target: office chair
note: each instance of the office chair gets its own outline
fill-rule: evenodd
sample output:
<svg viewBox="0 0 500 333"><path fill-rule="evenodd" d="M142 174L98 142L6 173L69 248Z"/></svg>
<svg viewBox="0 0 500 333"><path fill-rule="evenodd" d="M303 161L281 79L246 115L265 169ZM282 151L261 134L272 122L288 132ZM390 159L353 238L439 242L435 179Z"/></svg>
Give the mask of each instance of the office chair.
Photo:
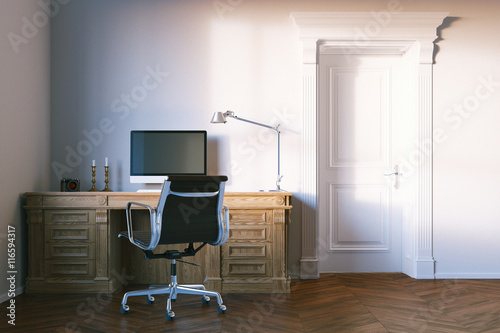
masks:
<svg viewBox="0 0 500 333"><path fill-rule="evenodd" d="M189 294L202 296L202 303L207 304L210 300L210 296L217 298L218 306L218 313L222 314L226 312L226 307L223 303L221 296L218 292L205 290L204 285L181 285L177 283L176 268L176 261L184 262L181 258L194 255L207 244L218 246L224 244L228 237L229 227L229 213L227 207L223 203L226 176L169 176L164 183L158 204L156 209L145 204L130 201L126 206L127 230L119 233L118 238L128 238L130 242L144 251L146 259L171 259L171 280L169 285L159 286L155 284L144 290L125 292L121 305L121 314L129 313L129 306L125 305L129 296L147 296L146 300L149 305L155 301L153 295L167 294L166 320L173 320L175 316L171 303L176 300L178 294ZM134 230L131 211L133 206L140 206L149 210L151 231ZM163 253L153 253L158 244L189 244L183 252L176 250L168 250ZM195 248L193 243L203 243ZM199 264L189 263L195 265Z"/></svg>

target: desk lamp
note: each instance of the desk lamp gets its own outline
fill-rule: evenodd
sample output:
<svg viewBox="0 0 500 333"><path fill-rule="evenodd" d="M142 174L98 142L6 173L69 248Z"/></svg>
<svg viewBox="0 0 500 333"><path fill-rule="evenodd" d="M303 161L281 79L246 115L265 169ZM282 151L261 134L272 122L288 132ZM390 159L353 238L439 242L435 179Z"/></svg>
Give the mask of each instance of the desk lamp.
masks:
<svg viewBox="0 0 500 333"><path fill-rule="evenodd" d="M256 125L268 128L273 130L277 132L278 138L278 155L277 153L278 159L278 171L276 183L276 190L268 190L271 192L278 192L282 191L280 186L281 180L283 176L280 173L280 135L279 124L275 127L249 120L236 116L233 111L229 111L223 112L215 112L212 118L211 123L227 123L227 117L234 118L234 119L242 121Z"/></svg>

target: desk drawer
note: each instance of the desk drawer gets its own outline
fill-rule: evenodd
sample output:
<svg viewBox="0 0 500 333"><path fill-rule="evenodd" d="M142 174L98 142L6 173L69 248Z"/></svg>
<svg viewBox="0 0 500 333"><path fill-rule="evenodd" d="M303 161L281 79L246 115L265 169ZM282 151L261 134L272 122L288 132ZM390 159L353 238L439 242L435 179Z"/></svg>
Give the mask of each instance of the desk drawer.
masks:
<svg viewBox="0 0 500 333"><path fill-rule="evenodd" d="M245 276L252 277L268 277L272 276L271 261L269 260L222 260L222 277L241 277Z"/></svg>
<svg viewBox="0 0 500 333"><path fill-rule="evenodd" d="M44 212L44 220L45 224L63 224L67 223L76 224L95 224L95 210L48 210Z"/></svg>
<svg viewBox="0 0 500 333"><path fill-rule="evenodd" d="M45 225L45 241L80 241L93 242L95 239L95 225L74 225L63 224L59 225Z"/></svg>
<svg viewBox="0 0 500 333"><path fill-rule="evenodd" d="M45 258L48 259L74 260L77 259L95 259L95 243L57 242L47 242L45 246Z"/></svg>
<svg viewBox="0 0 500 333"><path fill-rule="evenodd" d="M241 222L250 223L270 223L272 220L272 211L264 210L233 210L229 209L229 215L231 223L237 223Z"/></svg>
<svg viewBox="0 0 500 333"><path fill-rule="evenodd" d="M269 225L239 224L230 224L229 236L228 241L254 241L267 242L271 240L271 228Z"/></svg>
<svg viewBox="0 0 500 333"><path fill-rule="evenodd" d="M222 246L221 251L222 259L272 259L271 247L271 243L250 243L228 242Z"/></svg>
<svg viewBox="0 0 500 333"><path fill-rule="evenodd" d="M71 261L53 260L46 260L46 271L47 277L62 277L72 279L87 279L95 277L95 261L91 260L75 260Z"/></svg>

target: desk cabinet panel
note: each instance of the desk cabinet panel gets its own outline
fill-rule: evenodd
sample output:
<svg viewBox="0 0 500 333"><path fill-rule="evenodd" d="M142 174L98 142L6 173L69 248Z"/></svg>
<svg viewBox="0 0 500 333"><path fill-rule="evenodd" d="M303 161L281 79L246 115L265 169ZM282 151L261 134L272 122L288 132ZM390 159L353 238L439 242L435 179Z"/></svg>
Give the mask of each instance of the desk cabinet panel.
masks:
<svg viewBox="0 0 500 333"><path fill-rule="evenodd" d="M166 260L145 260L142 251L132 245L126 240L117 238L118 233L126 229L124 209L129 201L145 203L155 207L159 198L159 193L84 192L74 193L51 192L25 193L28 229L28 276L26 280L26 292L65 292L106 293L115 291L127 284L168 284L170 279ZM225 293L238 292L258 293L263 292L289 293L290 289L287 260L287 234L291 194L286 192L270 193L229 192L225 194L224 203L229 208L230 220L229 238L223 246L207 246L190 260L202 266L182 265L178 267L179 283L200 283L204 280L207 289ZM137 208L133 214L136 223L150 225L146 210Z"/></svg>
<svg viewBox="0 0 500 333"><path fill-rule="evenodd" d="M221 266L222 292L226 293L237 292L257 293L268 292L275 292L286 293L290 291L290 280L288 273L286 245L288 241L287 232L289 220L289 194L279 193L275 195L235 196L226 197L230 215L230 231L228 241L221 247ZM275 269L280 266L284 269Z"/></svg>
<svg viewBox="0 0 500 333"><path fill-rule="evenodd" d="M50 209L44 210L42 215L44 247L36 251L43 254L42 274L44 291L51 292L63 290L71 290L75 282L93 285L96 274L95 256L96 250L95 242L96 238L96 209L79 209L77 208L90 200L84 200L81 204L75 199L79 197L74 195L65 200L61 200L59 196L50 199L44 197L44 202L75 203L75 207L60 209ZM28 281L28 291L33 289ZM29 237L38 237L41 235L34 235L30 234ZM40 278L33 280L40 284ZM103 202L95 199L90 202ZM77 286L75 291L79 290Z"/></svg>

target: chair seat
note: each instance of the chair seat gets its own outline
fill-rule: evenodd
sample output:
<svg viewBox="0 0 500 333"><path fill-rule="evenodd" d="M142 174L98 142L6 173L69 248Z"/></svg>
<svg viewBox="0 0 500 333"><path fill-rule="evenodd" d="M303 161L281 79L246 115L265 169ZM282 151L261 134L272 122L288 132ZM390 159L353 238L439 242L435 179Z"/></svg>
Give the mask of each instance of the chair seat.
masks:
<svg viewBox="0 0 500 333"><path fill-rule="evenodd" d="M133 237L136 242L139 243L144 246L149 246L151 239L151 233L148 231L134 231L133 233ZM129 235L127 231L123 231L119 233L118 237L121 238L129 238Z"/></svg>

